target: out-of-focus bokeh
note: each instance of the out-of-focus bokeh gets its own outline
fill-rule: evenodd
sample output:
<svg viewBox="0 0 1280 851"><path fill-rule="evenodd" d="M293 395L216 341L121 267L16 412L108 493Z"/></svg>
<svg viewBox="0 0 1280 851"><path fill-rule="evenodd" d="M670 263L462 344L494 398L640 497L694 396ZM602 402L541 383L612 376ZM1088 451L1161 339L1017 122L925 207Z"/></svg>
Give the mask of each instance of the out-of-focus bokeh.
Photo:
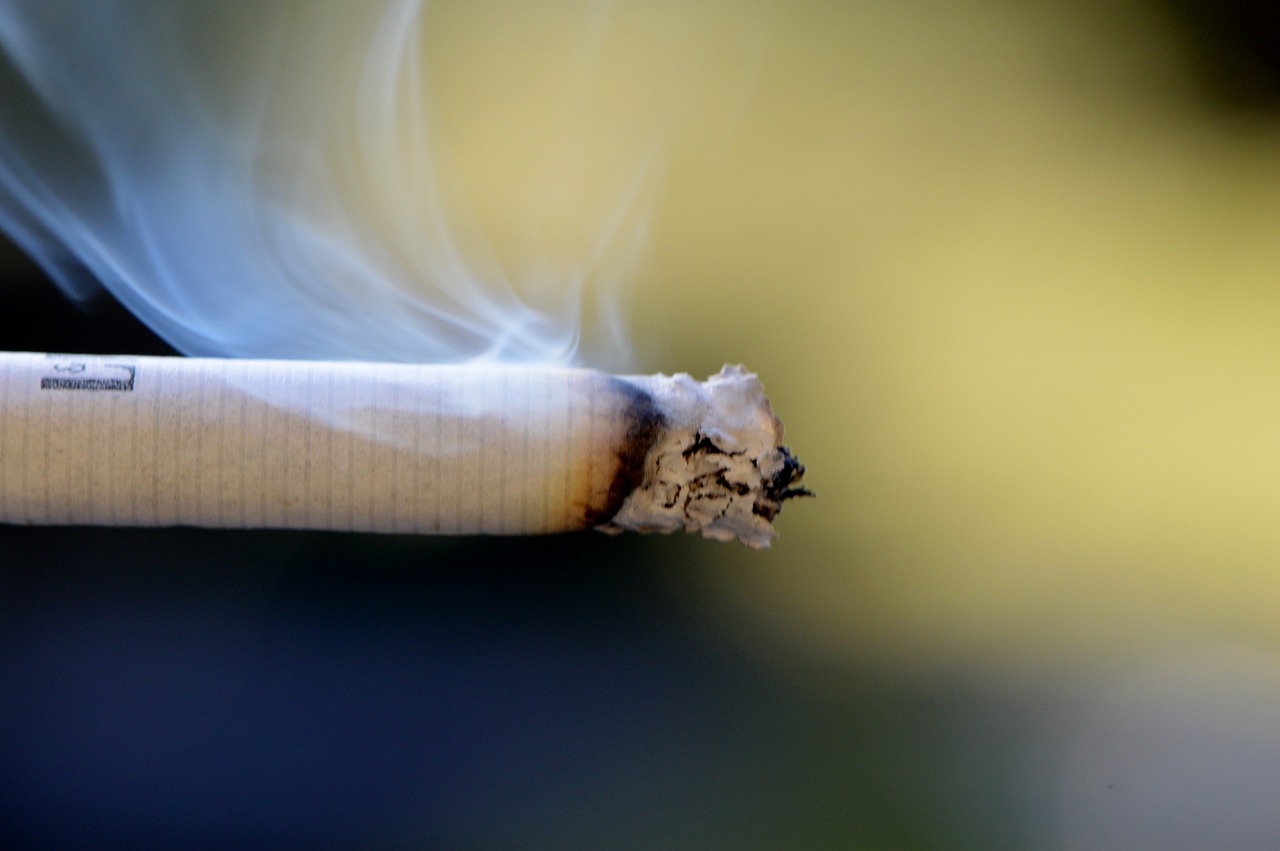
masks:
<svg viewBox="0 0 1280 851"><path fill-rule="evenodd" d="M630 268L632 369L708 373L737 360L760 372L819 498L787 505L775 548L764 553L690 539L415 540L276 533L0 529L0 759L5 825L16 839L343 839L469 847L1264 848L1280 833L1273 793L1280 777L1280 359L1280 14L1245 2L877 2L522 4L497 1L433 6L422 42L442 137L475 221L508 267L571 251L647 144L655 146L644 250ZM100 301L77 313L15 253L0 256L0 348L86 350L161 347ZM227 56L237 52L235 32L212 34Z"/></svg>

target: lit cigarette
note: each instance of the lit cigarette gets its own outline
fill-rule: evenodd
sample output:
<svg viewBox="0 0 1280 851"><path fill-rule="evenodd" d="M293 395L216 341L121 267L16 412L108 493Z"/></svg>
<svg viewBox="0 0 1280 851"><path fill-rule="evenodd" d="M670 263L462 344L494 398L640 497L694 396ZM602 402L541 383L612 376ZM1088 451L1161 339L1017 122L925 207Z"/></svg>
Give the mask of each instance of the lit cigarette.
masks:
<svg viewBox="0 0 1280 851"><path fill-rule="evenodd" d="M755 375L731 366L701 384L686 375L622 377L581 369L81 356L0 353L0 519L8 523L246 528L297 528L423 534L540 534L589 528L665 532L681 529L764 548L775 534L771 524L784 500L806 492L796 485L804 470L779 442L783 431Z"/></svg>

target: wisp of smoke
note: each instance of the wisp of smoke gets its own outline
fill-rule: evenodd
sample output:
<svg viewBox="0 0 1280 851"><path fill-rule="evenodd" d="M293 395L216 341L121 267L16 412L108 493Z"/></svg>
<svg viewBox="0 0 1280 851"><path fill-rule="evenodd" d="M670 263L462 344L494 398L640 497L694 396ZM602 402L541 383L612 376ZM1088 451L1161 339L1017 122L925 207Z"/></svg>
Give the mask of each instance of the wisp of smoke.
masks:
<svg viewBox="0 0 1280 851"><path fill-rule="evenodd" d="M593 195L587 220L566 242L541 241L538 221L528 221L523 243L544 248L506 257L487 237L468 199L468 187L450 165L449 139L439 126L430 59L422 44L433 23L420 0L207 3L202 0L0 0L0 225L71 294L86 294L101 284L180 351L199 355L455 362L484 359L544 363L569 362L579 355L584 318L600 339L592 360L621 361L624 287L639 256L663 158L662 127L643 127L626 150L631 161ZM584 4L575 38L589 44L572 76L582 87L591 85L591 41L608 25L608 6ZM555 186L556 162L544 162L546 185ZM509 145L518 150L522 127L511 126Z"/></svg>

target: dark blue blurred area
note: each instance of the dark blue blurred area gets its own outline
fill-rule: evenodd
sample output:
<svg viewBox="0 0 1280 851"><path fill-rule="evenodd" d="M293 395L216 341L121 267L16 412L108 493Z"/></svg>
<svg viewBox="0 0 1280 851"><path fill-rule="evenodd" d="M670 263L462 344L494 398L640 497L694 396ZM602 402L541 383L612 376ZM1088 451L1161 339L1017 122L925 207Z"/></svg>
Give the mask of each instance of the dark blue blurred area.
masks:
<svg viewBox="0 0 1280 851"><path fill-rule="evenodd" d="M5 826L18 843L97 844L105 835L125 844L191 841L427 844L451 847L522 847L542 845L687 843L725 830L739 836L766 803L790 715L782 695L694 635L665 589L658 544L588 539L432 542L323 535L112 530L4 529L0 597L0 738Z"/></svg>
<svg viewBox="0 0 1280 851"><path fill-rule="evenodd" d="M823 675L797 657L791 677L753 663L680 599L682 571L697 570L696 541L579 536L501 540L434 540L319 534L5 527L0 535L0 818L9 847L288 846L495 848L926 847L939 828L965 846L993 838L982 800L1001 762L971 768L974 698L925 691L883 678ZM940 801L921 796L941 780L955 789L933 789L946 806L968 811L969 827L934 824Z"/></svg>

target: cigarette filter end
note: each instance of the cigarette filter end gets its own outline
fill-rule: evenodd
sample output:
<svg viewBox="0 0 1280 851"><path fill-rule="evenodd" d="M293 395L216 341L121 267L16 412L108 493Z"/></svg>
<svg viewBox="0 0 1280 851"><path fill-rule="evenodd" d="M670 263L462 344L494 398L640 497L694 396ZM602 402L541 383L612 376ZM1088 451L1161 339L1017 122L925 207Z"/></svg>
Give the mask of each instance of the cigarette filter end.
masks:
<svg viewBox="0 0 1280 851"><path fill-rule="evenodd" d="M798 484L805 469L781 442L785 430L766 398L759 378L741 366L728 366L701 384L686 374L630 378L649 392L663 415L664 425L645 458L643 477L610 520L596 528L612 533L627 530L645 532L700 531L705 537L721 540L738 539L751 548L766 548L777 534L772 523L785 500L810 493Z"/></svg>

